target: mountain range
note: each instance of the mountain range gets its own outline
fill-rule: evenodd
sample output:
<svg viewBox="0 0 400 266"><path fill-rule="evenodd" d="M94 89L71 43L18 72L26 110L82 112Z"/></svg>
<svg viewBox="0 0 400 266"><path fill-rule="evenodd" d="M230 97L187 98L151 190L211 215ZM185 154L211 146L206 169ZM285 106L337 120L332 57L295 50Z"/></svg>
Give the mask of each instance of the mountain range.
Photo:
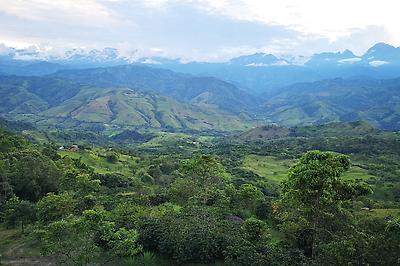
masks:
<svg viewBox="0 0 400 266"><path fill-rule="evenodd" d="M357 56L348 50L341 52L334 53L330 52L315 54L309 58L303 57L278 57L271 54L259 53L234 58L227 62L223 63L208 63L198 62L182 63L178 60L167 60L158 58L154 58L143 60L141 62L155 65L160 68L164 68L184 73L213 76L228 81L245 90L256 95L263 94L272 94L282 87L297 83L306 82L312 82L324 79L343 78L373 78L380 79L395 78L399 76L400 70L400 49L383 43L379 43L371 47L363 56Z"/></svg>
<svg viewBox="0 0 400 266"><path fill-rule="evenodd" d="M196 62L182 63L182 59L172 59L160 57L138 57L136 51L129 53L122 53L119 49L107 47L100 50L96 49L89 50L81 48L76 48L60 52L51 52L51 49L34 46L21 49L10 47L0 44L0 60L3 61L13 62L17 61L34 62L43 61L65 65L78 66L82 67L105 66L117 65L135 63L168 65L169 64L177 64L204 63L206 62ZM216 63L214 64L222 64L253 67L279 66L296 65L325 65L369 65L375 67L387 64L394 65L400 65L400 47L395 47L382 42L376 44L369 49L363 55L358 56L348 49L341 52L325 52L315 54L309 57L301 56L277 56L270 54L260 52L254 54L235 57L226 62Z"/></svg>
<svg viewBox="0 0 400 266"><path fill-rule="evenodd" d="M135 88L144 91L149 91L174 98L178 100L190 103L194 105L212 108L216 108L236 114L245 113L251 111L262 102L260 99L244 91L229 83L213 77L207 77L195 76L173 72L173 71L139 65L120 65L122 66L95 68L94 69L74 70L63 70L51 75L51 77L62 78L77 81L81 83L88 84L99 87L107 87L114 86Z"/></svg>
<svg viewBox="0 0 400 266"><path fill-rule="evenodd" d="M217 78L231 83L243 90L256 95L261 94L272 93L281 87L301 82L311 82L323 79L342 78L374 78L378 79L397 78L400 70L400 49L384 43L377 43L361 56L357 56L349 50L334 53L330 52L315 54L310 57L298 56L288 56L282 57L264 53L240 56L225 62L216 63L200 62L183 62L179 59L173 59L158 57L137 58L136 52L125 56L116 48L105 48L101 50L93 50L75 49L69 50L57 56L49 54L46 49L40 49L36 47L25 49L17 49L4 46L0 46L0 73L30 76L35 75L48 75L64 69L78 69L115 66L122 65L145 65L198 76L208 76Z"/></svg>
<svg viewBox="0 0 400 266"><path fill-rule="evenodd" d="M220 131L244 129L252 124L244 117L239 115L235 116L212 108L206 108L178 101L172 98L148 92L141 91L131 88L117 86L103 87L97 87L86 84L73 82L67 79L48 77L30 77L0 76L0 112L5 118L35 123L40 126L75 127L91 127L104 129L116 127L121 128L127 127L136 128L150 128L190 130L215 130Z"/></svg>
<svg viewBox="0 0 400 266"><path fill-rule="evenodd" d="M368 121L372 124L384 129L396 130L400 130L400 79L374 80L376 79L347 79L337 78L335 79L323 80L310 83L299 83L281 89L281 92L267 99L264 106L267 119L272 122L287 126L292 126L318 124L322 124L332 122L346 122L360 120Z"/></svg>
<svg viewBox="0 0 400 266"><path fill-rule="evenodd" d="M4 117L26 121L46 126L93 126L105 129L116 127L151 128L187 130L233 130L246 128L257 123L274 123L285 126L293 126L364 120L384 129L400 130L400 49L383 43L378 43L361 56L357 56L348 50L341 52L316 54L307 59L303 57L278 57L271 54L259 53L235 58L223 63L213 63L199 62L183 63L179 60L157 57L136 59L133 63L131 58L121 56L118 50L110 48L87 52L77 49L67 52L63 57L47 56L34 49L28 50L0 47L0 114Z"/></svg>

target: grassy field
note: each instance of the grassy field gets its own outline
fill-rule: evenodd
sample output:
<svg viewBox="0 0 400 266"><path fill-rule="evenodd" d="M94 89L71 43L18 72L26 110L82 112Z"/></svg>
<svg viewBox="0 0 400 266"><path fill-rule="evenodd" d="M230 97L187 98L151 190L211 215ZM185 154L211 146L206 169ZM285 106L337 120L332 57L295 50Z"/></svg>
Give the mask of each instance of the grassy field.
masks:
<svg viewBox="0 0 400 266"><path fill-rule="evenodd" d="M193 139L191 136L183 133L174 133L161 132L157 133L156 137L152 138L151 140L139 145L139 148L154 148L166 146L170 145L173 146L179 145L183 145L187 143Z"/></svg>
<svg viewBox="0 0 400 266"><path fill-rule="evenodd" d="M290 167L295 161L289 160L282 160L272 156L264 156L254 155L250 154L252 155L247 155L244 159L242 169L249 170L259 175L264 177L268 180L272 182L277 183L281 182L287 176L287 172Z"/></svg>
<svg viewBox="0 0 400 266"><path fill-rule="evenodd" d="M264 177L273 182L278 183L287 177L287 173L289 169L295 162L294 160L287 160L279 159L275 157L271 156L266 156L254 155L253 154L245 156L242 168L248 170L252 171L257 174ZM352 166L349 171L344 174L344 177L348 179L360 180L365 181L372 178L376 178L378 177L369 174L366 170L361 168L358 166Z"/></svg>
<svg viewBox="0 0 400 266"><path fill-rule="evenodd" d="M369 179L372 179L379 178L370 174L364 169L363 169L358 166L353 166L343 175L347 178L350 179L366 181Z"/></svg>
<svg viewBox="0 0 400 266"><path fill-rule="evenodd" d="M286 178L289 168L296 162L293 160L285 160L270 156L263 156L250 154L246 156L243 161L242 168L253 172L263 177L272 184L276 185ZM393 184L390 182L384 182L380 177L369 174L368 171L362 168L362 163L356 162L343 176L345 179L365 182L370 183L373 193L369 197L380 202L381 208L386 208L390 202L394 201L393 195L389 192Z"/></svg>
<svg viewBox="0 0 400 266"><path fill-rule="evenodd" d="M67 151L59 151L59 153L62 157L67 156L76 159L80 158L82 162L91 167L93 167L94 171L101 174L108 173L119 173L127 176L131 176L134 172L137 158L131 156L118 153L118 161L114 163L108 162L106 156L108 151L101 149L94 149L92 150L86 150L77 152Z"/></svg>

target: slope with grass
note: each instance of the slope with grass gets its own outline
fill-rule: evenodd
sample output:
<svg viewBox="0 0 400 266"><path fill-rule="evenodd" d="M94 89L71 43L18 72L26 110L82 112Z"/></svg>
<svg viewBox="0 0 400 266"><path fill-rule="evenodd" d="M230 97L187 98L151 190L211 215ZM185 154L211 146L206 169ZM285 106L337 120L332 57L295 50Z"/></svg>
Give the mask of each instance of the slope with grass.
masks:
<svg viewBox="0 0 400 266"><path fill-rule="evenodd" d="M120 153L116 153L117 158L115 162L111 162L107 159L107 155L111 152L104 149L97 148L90 150L83 150L76 152L65 150L59 152L60 156L64 157L68 157L79 160L83 163L90 167L97 173L101 174L112 173L116 173L127 176L131 176L134 174L135 168L137 164L137 158L124 154Z"/></svg>
<svg viewBox="0 0 400 266"><path fill-rule="evenodd" d="M92 127L143 128L154 128L174 130L210 130L223 131L245 129L250 124L244 116L239 116L226 113L213 108L203 107L181 102L170 98L147 92L143 92L127 88L114 87L108 88L91 87L74 82L57 78L21 77L0 77L0 112L2 116L11 119L34 123L39 126L70 128L84 127L88 128Z"/></svg>
<svg viewBox="0 0 400 266"><path fill-rule="evenodd" d="M295 162L295 160L285 159L281 159L277 157L271 156L263 156L252 154L250 154L245 156L243 161L242 168L243 169L251 171L260 176L264 178L266 182L270 182L276 184L278 184L284 180L287 176L289 169ZM348 179L361 181L366 182L374 180L379 180L380 178L371 174L366 170L359 166L362 164L354 162L354 165L345 173L344 178ZM383 188L372 185L373 189L378 192L375 196L381 200L385 198L384 195L379 195L379 191Z"/></svg>
<svg viewBox="0 0 400 266"><path fill-rule="evenodd" d="M202 130L211 129L218 130L243 129L247 125L239 118L231 115L220 113L216 111L192 106L188 104L181 103L169 98L153 94L140 92L129 89L108 89L93 88L83 90L75 96L59 105L38 114L40 116L46 118L59 118L70 119L82 122L91 123L99 123L117 125L123 127L130 126L136 128L146 127L151 128L190 129L197 130Z"/></svg>
<svg viewBox="0 0 400 266"><path fill-rule="evenodd" d="M385 132L367 122L363 121L355 121L353 122L334 122L320 125L289 127L282 127L275 124L255 127L251 129L227 138L235 142L259 142L277 139L297 137L314 138L320 137L321 138L334 138L346 136L349 137L364 136L380 134Z"/></svg>
<svg viewBox="0 0 400 266"><path fill-rule="evenodd" d="M358 79L349 80L339 79L333 79L307 83L295 84L285 88L282 88L278 94L268 99L265 104L265 112L269 120L284 125L289 126L313 124L321 124L329 122L342 122L358 120L365 120L382 128L389 129L400 129L400 107L399 103L400 95L400 79L384 80Z"/></svg>
<svg viewBox="0 0 400 266"><path fill-rule="evenodd" d="M51 75L54 77L72 80L98 87L107 87L114 86L135 88L137 90L154 92L196 105L211 108L215 108L236 114L244 113L256 110L261 102L259 98L245 92L230 83L211 77L196 77L167 70L148 67L141 65L124 65L113 67L88 69L82 70L64 70Z"/></svg>

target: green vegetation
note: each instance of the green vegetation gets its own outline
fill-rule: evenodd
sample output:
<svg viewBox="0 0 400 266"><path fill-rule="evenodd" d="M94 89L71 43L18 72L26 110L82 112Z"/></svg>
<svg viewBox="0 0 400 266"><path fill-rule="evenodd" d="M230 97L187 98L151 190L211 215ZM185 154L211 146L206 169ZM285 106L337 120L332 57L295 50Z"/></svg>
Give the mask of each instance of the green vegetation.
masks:
<svg viewBox="0 0 400 266"><path fill-rule="evenodd" d="M293 164L293 160L284 160L271 156L247 155L243 161L243 169L251 171L260 176L265 177L267 181L273 182L277 184L286 178L289 167Z"/></svg>
<svg viewBox="0 0 400 266"><path fill-rule="evenodd" d="M70 81L66 78L34 77L0 77L1 88L0 95L0 113L4 116L16 120L34 123L40 127L51 127L55 125L67 129L75 128L88 129L97 132L115 133L115 129L119 131L130 129L160 129L174 131L183 131L187 130L198 131L227 131L248 129L252 124L248 116L229 112L223 108L218 109L214 98L201 100L196 98L196 95L189 95L197 100L168 98L170 93L160 93L167 96L152 93L156 87L147 88L154 79L152 75L143 85L141 90L136 89L138 84L116 85L110 85L98 84L98 80L86 83L78 83ZM221 81L216 82L212 78L198 81L199 90L214 90L213 94L222 93L217 89L230 90L232 86ZM177 74L176 82L185 82L181 86L182 92L173 94L177 96L189 93L190 85L186 84L183 77ZM223 97L218 103L225 106L232 103ZM203 83L208 85L201 87ZM199 104L194 103L199 100Z"/></svg>
<svg viewBox="0 0 400 266"><path fill-rule="evenodd" d="M343 260L342 254L325 254L325 252L329 252L331 248L341 244L343 237L338 234L342 231L346 231L348 225L352 223L346 209L342 207L346 201L354 200L358 197L367 195L372 192L371 188L367 185L350 182L340 176L350 168L350 161L347 156L329 152L311 151L302 156L299 161L289 170L288 179L284 181L282 192L283 203L288 205L288 219L284 221L283 226L288 233L300 236L299 240L303 242L301 247L304 251L305 255L315 260L320 260L320 263L326 263L327 258L334 264L340 264L353 260L348 256ZM350 242L349 247L356 245ZM293 229L293 224L297 225Z"/></svg>
<svg viewBox="0 0 400 266"><path fill-rule="evenodd" d="M266 178L266 180L273 182L278 183L286 178L290 167L295 161L288 159L280 159L276 157L272 156L264 156L251 154L244 157L243 164L243 169L251 171L258 175ZM379 177L369 174L367 170L355 165L354 165L344 174L344 178L349 179L366 181L371 180L369 181L375 180Z"/></svg>
<svg viewBox="0 0 400 266"><path fill-rule="evenodd" d="M55 139L50 133L38 140L35 136L44 136L42 131L31 129L16 130L20 135L0 130L0 221L0 257L5 264L25 263L32 261L68 265L100 265L104 263L122 265L342 265L350 264L396 265L398 259L400 205L399 154L400 137L398 133L382 132L362 123L350 123L288 129L262 127L263 135L242 133L245 138L227 137L209 132L201 134L127 131L114 143L113 136L92 138L89 131L74 132L59 130ZM12 124L14 130L25 126Z"/></svg>
<svg viewBox="0 0 400 266"><path fill-rule="evenodd" d="M156 95L143 93L127 89L104 89L94 88L83 90L73 97L56 106L38 114L40 120L47 117L56 118L69 118L75 121L87 123L107 123L124 127L130 126L136 128L146 127L153 128L163 128L182 129L203 130L212 128L217 130L242 129L243 125L241 120L232 116L221 114L215 111L208 111L204 109L198 108L163 97Z"/></svg>
<svg viewBox="0 0 400 266"><path fill-rule="evenodd" d="M304 75L317 79L329 70L319 66L320 59L313 57L302 69L306 72L297 74L298 66L249 67L256 58L271 61L272 55L257 54L232 60L227 64L179 64L196 72L213 66L210 72L245 85L242 89L214 77L199 77L135 64L75 70L73 65L64 70L56 72L63 65L9 61L3 68L26 74L54 73L46 76L0 76L0 264L13 265L240 265L400 265L400 132L399 79L386 80L364 79L334 79L293 85L278 89L278 83L286 84L288 79L301 80ZM269 88L265 95L251 96L245 90L255 86ZM376 69L364 69L357 63L357 75L377 75ZM245 82L237 80L244 74L248 77ZM339 74L348 67L340 66ZM390 65L378 69L392 69Z"/></svg>
<svg viewBox="0 0 400 266"><path fill-rule="evenodd" d="M86 165L92 168L94 172L102 174L109 173L119 173L127 176L132 175L136 165L137 158L129 155L125 154L118 153L114 151L106 151L103 149L92 149L90 150L84 150L75 152L73 151L59 151L60 156L64 158L71 158L77 160Z"/></svg>
<svg viewBox="0 0 400 266"><path fill-rule="evenodd" d="M398 79L387 80L353 79L347 80L338 78L334 79L322 80L310 83L304 83L294 84L288 87L279 89L273 97L268 97L265 103L267 120L282 125L291 126L323 124L331 122L345 122L359 120L365 120L381 128L393 130L399 130L399 116L398 105L399 93L398 88L400 80Z"/></svg>
<svg viewBox="0 0 400 266"><path fill-rule="evenodd" d="M0 236L1 242L0 249L0 253L3 259L12 258L16 258L20 257L24 258L33 258L41 256L40 251L37 247L37 243L21 232L19 228L8 228L3 225L0 229Z"/></svg>

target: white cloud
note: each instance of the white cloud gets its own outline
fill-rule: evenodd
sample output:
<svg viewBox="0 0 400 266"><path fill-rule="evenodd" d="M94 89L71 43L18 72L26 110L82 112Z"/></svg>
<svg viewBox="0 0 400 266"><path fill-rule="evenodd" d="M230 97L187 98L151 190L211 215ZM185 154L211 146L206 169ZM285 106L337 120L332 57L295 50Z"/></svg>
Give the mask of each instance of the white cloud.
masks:
<svg viewBox="0 0 400 266"><path fill-rule="evenodd" d="M373 0L337 0L333 1L313 0L282 0L278 1L266 0L0 0L0 42L19 47L43 43L55 52L62 48L80 47L101 49L106 46L120 48L123 54L139 56L154 55L173 57L183 57L184 61L197 60L222 61L234 56L259 52L297 55L302 54L308 56L315 52L343 50L347 48L359 55L377 42L388 42L393 45L400 46L400 31L398 13L400 3L396 0L382 0L378 3Z"/></svg>
<svg viewBox="0 0 400 266"><path fill-rule="evenodd" d="M260 21L266 23L275 23L281 25L285 25L293 29L310 34L316 34L327 37L333 41L341 37L348 36L356 28L362 29L368 26L373 25L385 27L390 32L393 42L400 43L400 33L398 11L400 8L400 2L396 0L382 0L378 2L374 0L354 0L350 1L346 0L325 1L317 0L283 0L277 1L255 0L219 1L215 5L214 0L200 0L201 3L206 3L209 11L231 16L238 19L253 21Z"/></svg>
<svg viewBox="0 0 400 266"><path fill-rule="evenodd" d="M370 65L374 67L378 67L384 65L389 64L389 62L385 61L376 60L374 61L369 62L369 66Z"/></svg>
<svg viewBox="0 0 400 266"><path fill-rule="evenodd" d="M363 59L356 57L352 58L348 58L339 60L338 62L344 64L352 64L360 61Z"/></svg>
<svg viewBox="0 0 400 266"><path fill-rule="evenodd" d="M54 21L83 26L87 25L92 26L103 26L110 23L114 24L118 22L113 16L111 11L95 0L64 0L60 1L52 0L14 0L10 1L4 0L0 0L0 12L23 19L29 20L50 22Z"/></svg>
<svg viewBox="0 0 400 266"><path fill-rule="evenodd" d="M288 62L287 62L283 60L280 60L275 63L268 64L264 63L253 63L247 64L244 66L251 67L258 67L275 66L285 66L289 65Z"/></svg>
<svg viewBox="0 0 400 266"><path fill-rule="evenodd" d="M162 63L156 60L154 60L150 58L146 58L146 59L142 61L142 63L146 64L150 64L157 65Z"/></svg>

